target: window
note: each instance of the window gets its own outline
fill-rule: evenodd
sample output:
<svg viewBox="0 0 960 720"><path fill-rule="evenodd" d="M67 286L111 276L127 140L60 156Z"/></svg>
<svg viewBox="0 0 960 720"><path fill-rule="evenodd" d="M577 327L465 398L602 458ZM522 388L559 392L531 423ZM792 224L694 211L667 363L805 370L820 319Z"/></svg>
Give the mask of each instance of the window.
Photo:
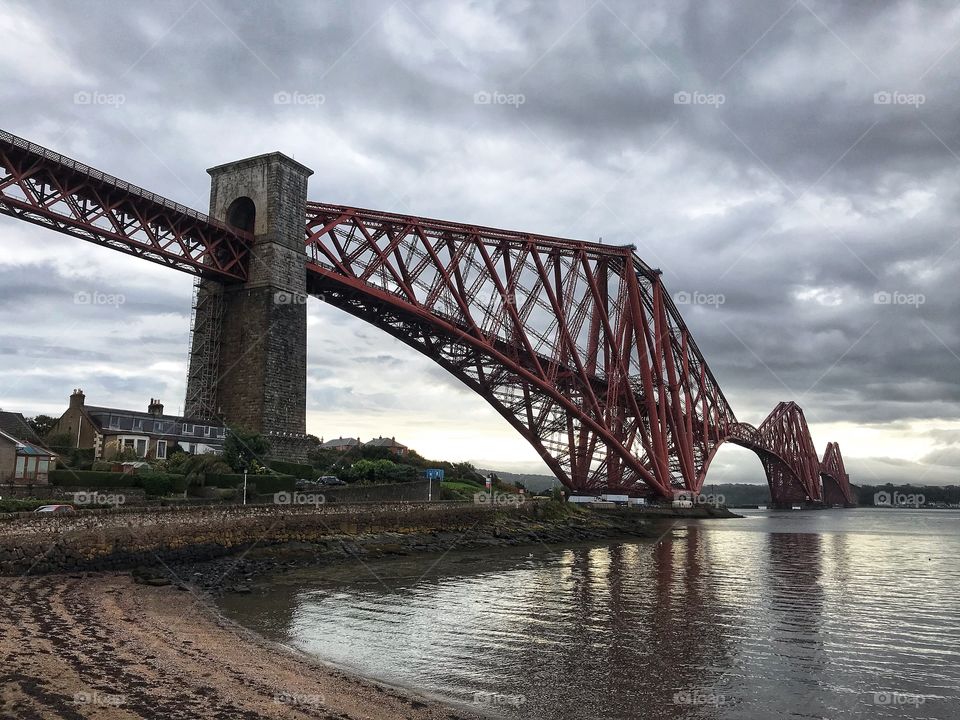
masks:
<svg viewBox="0 0 960 720"><path fill-rule="evenodd" d="M27 457L26 468L26 477L33 477L36 472L36 468L37 458L33 456Z"/></svg>
<svg viewBox="0 0 960 720"><path fill-rule="evenodd" d="M183 427L183 431L182 431L184 435L192 435L194 431L194 426L189 424L184 424Z"/></svg>
<svg viewBox="0 0 960 720"><path fill-rule="evenodd" d="M21 456L16 457L16 463L15 478L24 478L24 469L26 457Z"/></svg>
<svg viewBox="0 0 960 720"><path fill-rule="evenodd" d="M166 459L167 441L161 440L157 441L156 448L156 459Z"/></svg>
<svg viewBox="0 0 960 720"><path fill-rule="evenodd" d="M133 449L134 447L134 443L133 439L128 438L123 440L123 449Z"/></svg>
<svg viewBox="0 0 960 720"><path fill-rule="evenodd" d="M109 429L120 429L120 420L119 416L111 415L109 421Z"/></svg>
<svg viewBox="0 0 960 720"><path fill-rule="evenodd" d="M143 457L146 455L147 445L147 439L136 439L136 452L138 456Z"/></svg>
<svg viewBox="0 0 960 720"><path fill-rule="evenodd" d="M188 444L189 452L192 454L196 454L197 445L192 443Z"/></svg>
<svg viewBox="0 0 960 720"><path fill-rule="evenodd" d="M205 429L205 436L207 437L211 437L213 429L213 428L210 427L208 425Z"/></svg>
<svg viewBox="0 0 960 720"><path fill-rule="evenodd" d="M37 471L38 477L46 477L48 473L49 460L38 460Z"/></svg>
<svg viewBox="0 0 960 720"><path fill-rule="evenodd" d="M133 430L138 431L143 431L143 419L138 418L133 420L133 424L132 426Z"/></svg>

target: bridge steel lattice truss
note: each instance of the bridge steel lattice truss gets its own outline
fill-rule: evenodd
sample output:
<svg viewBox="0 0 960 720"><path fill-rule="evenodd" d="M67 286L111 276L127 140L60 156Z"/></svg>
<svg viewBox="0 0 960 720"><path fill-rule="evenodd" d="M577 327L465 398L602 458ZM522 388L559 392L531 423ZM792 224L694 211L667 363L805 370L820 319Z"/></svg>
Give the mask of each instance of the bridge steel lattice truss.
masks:
<svg viewBox="0 0 960 720"><path fill-rule="evenodd" d="M739 422L662 282L661 273L645 264L631 248L576 241L309 201L304 212L305 269L308 293L376 326L432 359L477 393L526 438L564 485L576 493L615 492L672 498L680 492L699 493L716 450L726 441L748 448L760 456L775 503L855 503L837 443L829 443L822 461L817 456L801 407L782 401L758 427ZM229 283L244 281L252 236L202 214L0 130L0 213L203 277Z"/></svg>

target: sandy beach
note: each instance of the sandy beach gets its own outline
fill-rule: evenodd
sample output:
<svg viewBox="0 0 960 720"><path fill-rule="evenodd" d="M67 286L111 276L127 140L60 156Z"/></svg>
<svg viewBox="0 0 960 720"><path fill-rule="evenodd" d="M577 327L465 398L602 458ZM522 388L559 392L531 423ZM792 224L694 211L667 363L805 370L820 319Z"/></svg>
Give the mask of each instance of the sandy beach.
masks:
<svg viewBox="0 0 960 720"><path fill-rule="evenodd" d="M172 585L157 587L135 584L128 574L82 574L0 579L0 591L3 595L0 646L0 717L28 720L49 718L115 720L138 718L191 719L322 718L328 720L443 720L468 719L474 716L400 690L358 678L258 636L223 618L203 597Z"/></svg>

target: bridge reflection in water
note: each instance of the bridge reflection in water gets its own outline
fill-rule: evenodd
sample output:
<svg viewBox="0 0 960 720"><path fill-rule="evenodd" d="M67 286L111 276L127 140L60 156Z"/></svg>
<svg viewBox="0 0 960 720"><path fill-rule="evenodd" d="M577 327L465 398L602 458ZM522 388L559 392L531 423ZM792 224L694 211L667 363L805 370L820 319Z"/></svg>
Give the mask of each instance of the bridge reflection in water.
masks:
<svg viewBox="0 0 960 720"><path fill-rule="evenodd" d="M748 720L782 717L849 719L902 717L904 706L884 705L882 692L925 698L923 717L948 720L960 698L960 576L960 514L859 511L757 515L749 519L667 526L661 540L564 549L501 549L485 553L455 551L442 558L405 558L299 573L248 596L223 599L225 611L244 624L350 668L509 718L710 718Z"/></svg>

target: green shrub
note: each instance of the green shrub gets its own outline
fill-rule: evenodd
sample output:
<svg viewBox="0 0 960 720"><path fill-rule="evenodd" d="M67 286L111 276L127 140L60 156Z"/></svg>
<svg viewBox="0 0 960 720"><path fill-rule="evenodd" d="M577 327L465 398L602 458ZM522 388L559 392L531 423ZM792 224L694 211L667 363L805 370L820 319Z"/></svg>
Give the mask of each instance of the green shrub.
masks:
<svg viewBox="0 0 960 720"><path fill-rule="evenodd" d="M184 492L186 485L186 478L181 475L144 470L137 474L99 471L52 470L48 475L51 485L82 487L90 489L101 489L142 487L146 494L158 496Z"/></svg>
<svg viewBox="0 0 960 720"><path fill-rule="evenodd" d="M93 448L85 449L72 448L67 445L49 445L50 449L58 455L58 467L71 468L81 470L89 469L93 465L95 452Z"/></svg>
<svg viewBox="0 0 960 720"><path fill-rule="evenodd" d="M289 475L259 475L249 474L247 479L248 487L248 494L255 492L264 494L285 491L294 491L297 478ZM207 485L221 488L242 488L243 482L243 474L208 475Z"/></svg>
<svg viewBox="0 0 960 720"><path fill-rule="evenodd" d="M170 495L176 492L183 492L186 487L186 478L182 475L176 475L171 473L153 472L146 472L142 471L137 475L130 478L136 481L135 486L142 487L147 495L160 496Z"/></svg>
<svg viewBox="0 0 960 720"><path fill-rule="evenodd" d="M204 454L200 455L190 456L180 464L180 472L185 476L188 486L206 486L213 477L230 472L230 468L219 456L212 454Z"/></svg>
<svg viewBox="0 0 960 720"><path fill-rule="evenodd" d="M316 479L317 474L314 470L312 465L302 464L277 460L270 460L267 464L269 468L281 474L294 476L298 478L311 479Z"/></svg>
<svg viewBox="0 0 960 720"><path fill-rule="evenodd" d="M253 483L258 493L274 493L284 491L294 491L297 478L291 475L258 475L253 477ZM251 479L248 478L248 485Z"/></svg>
<svg viewBox="0 0 960 720"><path fill-rule="evenodd" d="M339 472L338 476L345 480L363 483L386 483L411 481L417 479L418 471L415 467L385 459L370 460L363 459L355 462L349 467Z"/></svg>
<svg viewBox="0 0 960 720"><path fill-rule="evenodd" d="M17 512L30 512L43 505L50 504L55 504L56 501L31 499L5 499L0 501L0 513Z"/></svg>
<svg viewBox="0 0 960 720"><path fill-rule="evenodd" d="M69 470L58 470L49 471L49 480L51 484L58 486L82 486L94 489L105 488L128 487L136 486L136 475L117 472Z"/></svg>
<svg viewBox="0 0 960 720"><path fill-rule="evenodd" d="M252 469L252 464L254 460L270 457L270 444L266 437L254 432L238 428L229 428L224 444L224 448L222 457L225 463L231 467L235 472L241 472L245 469Z"/></svg>

